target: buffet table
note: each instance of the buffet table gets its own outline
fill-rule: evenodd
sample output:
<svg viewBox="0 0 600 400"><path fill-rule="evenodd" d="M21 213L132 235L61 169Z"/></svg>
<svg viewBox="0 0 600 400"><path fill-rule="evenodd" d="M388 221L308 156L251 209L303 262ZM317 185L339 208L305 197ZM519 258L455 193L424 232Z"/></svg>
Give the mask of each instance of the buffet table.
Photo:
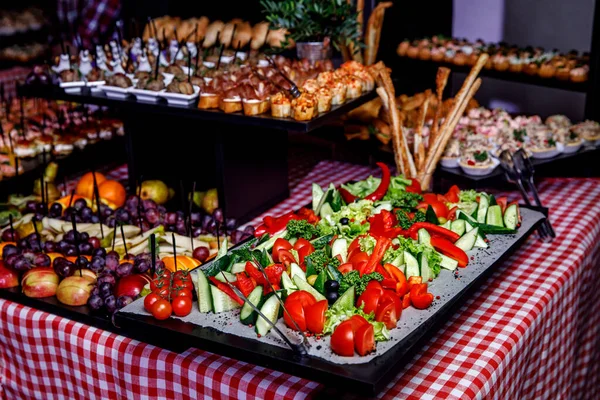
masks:
<svg viewBox="0 0 600 400"><path fill-rule="evenodd" d="M539 186L543 203L547 206L558 237L551 243L541 243L534 234L472 295L404 368L395 381L381 393L380 397L451 398L591 398L600 383L600 294L596 287L600 274L600 179L545 179ZM179 354L4 300L0 300L0 397L11 398L271 398L308 398L327 390L323 385L192 348ZM276 215L308 203L312 181L322 185L367 177L375 169L336 162L321 162L291 190L291 197L268 212Z"/></svg>

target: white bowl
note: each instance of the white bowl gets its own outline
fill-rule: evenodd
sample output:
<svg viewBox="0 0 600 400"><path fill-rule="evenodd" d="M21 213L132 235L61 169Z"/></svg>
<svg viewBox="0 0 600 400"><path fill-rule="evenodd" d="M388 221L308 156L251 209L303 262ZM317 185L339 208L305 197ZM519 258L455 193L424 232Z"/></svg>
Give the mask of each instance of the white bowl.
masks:
<svg viewBox="0 0 600 400"><path fill-rule="evenodd" d="M460 158L458 161L458 163L463 172L468 175L475 176L484 176L489 174L493 172L495 168L497 168L500 163L497 159L491 157L492 165L487 166L483 167L477 166L471 166L465 163L464 164Z"/></svg>
<svg viewBox="0 0 600 400"><path fill-rule="evenodd" d="M115 86L106 85L98 87L105 93L105 95L110 98L120 99L124 99L128 97L129 95L129 90L133 88L134 87L125 88L117 87Z"/></svg>
<svg viewBox="0 0 600 400"><path fill-rule="evenodd" d="M215 63L213 62L207 61L203 61L203 65L208 68L213 68L215 67Z"/></svg>
<svg viewBox="0 0 600 400"><path fill-rule="evenodd" d="M584 137L584 140L585 144L595 146L600 146L600 139L593 140L585 139Z"/></svg>
<svg viewBox="0 0 600 400"><path fill-rule="evenodd" d="M172 93L165 91L167 90L159 92L159 96L166 99L169 105L188 105L195 102L199 95L200 91L200 87L195 85L194 86L194 94L189 95L185 95L177 93Z"/></svg>
<svg viewBox="0 0 600 400"><path fill-rule="evenodd" d="M239 52L236 54L236 58L242 60L240 61L245 61L247 58L247 53L243 52Z"/></svg>
<svg viewBox="0 0 600 400"><path fill-rule="evenodd" d="M82 88L86 85L86 81L75 81L73 82L60 82L60 87L64 89L65 93L80 93Z"/></svg>
<svg viewBox="0 0 600 400"><path fill-rule="evenodd" d="M86 86L89 88L92 93L97 93L101 91L100 86L102 86L106 84L107 83L103 80L101 81L88 81L86 82Z"/></svg>
<svg viewBox="0 0 600 400"><path fill-rule="evenodd" d="M222 64L227 64L231 63L234 59L234 56L221 56L221 58L220 59Z"/></svg>
<svg viewBox="0 0 600 400"><path fill-rule="evenodd" d="M147 90L134 88L129 89L129 93L134 95L135 96L137 101L148 103L154 103L158 101L159 99L159 93L163 91L162 90L158 92L156 91Z"/></svg>
<svg viewBox="0 0 600 400"><path fill-rule="evenodd" d="M547 159L555 157L562 153L564 151L564 147L562 143L556 143L556 146L553 148L545 150L538 150L534 148L529 148L532 154L533 159L534 158L541 159Z"/></svg>
<svg viewBox="0 0 600 400"><path fill-rule="evenodd" d="M583 145L583 140L580 139L579 142L564 145L563 153L567 154L571 154L577 152Z"/></svg>
<svg viewBox="0 0 600 400"><path fill-rule="evenodd" d="M459 157L442 157L440 162L443 167L450 168L458 168L459 166Z"/></svg>
<svg viewBox="0 0 600 400"><path fill-rule="evenodd" d="M262 59L258 60L258 67L268 67L270 64L268 60L267 60Z"/></svg>

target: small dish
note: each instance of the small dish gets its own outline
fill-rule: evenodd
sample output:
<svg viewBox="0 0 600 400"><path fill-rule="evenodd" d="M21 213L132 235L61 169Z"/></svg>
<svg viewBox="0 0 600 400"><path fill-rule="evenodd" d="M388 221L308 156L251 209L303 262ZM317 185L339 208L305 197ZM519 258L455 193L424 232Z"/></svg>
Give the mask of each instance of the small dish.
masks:
<svg viewBox="0 0 600 400"><path fill-rule="evenodd" d="M443 167L450 168L458 168L459 166L459 157L442 157L440 162Z"/></svg>
<svg viewBox="0 0 600 400"><path fill-rule="evenodd" d="M90 89L92 93L96 93L101 91L100 86L104 86L106 83L107 82L103 80L101 81L88 81L86 82L86 86Z"/></svg>
<svg viewBox="0 0 600 400"><path fill-rule="evenodd" d="M492 165L486 166L473 166L469 165L465 162L460 159L458 161L459 166L465 174L473 176L484 176L490 174L497 168L500 163L497 159L491 157Z"/></svg>
<svg viewBox="0 0 600 400"><path fill-rule="evenodd" d="M145 89L130 88L129 93L135 96L137 101L148 103L156 103L159 99L159 95L164 89L160 91L144 90Z"/></svg>
<svg viewBox="0 0 600 400"><path fill-rule="evenodd" d="M548 149L543 149L529 148L532 154L532 158L543 159L547 159L555 157L562 153L564 151L564 147L562 143L556 143L555 147Z"/></svg>
<svg viewBox="0 0 600 400"><path fill-rule="evenodd" d="M159 96L166 99L169 105L177 105L179 106L184 105L188 105L194 103L197 99L199 95L200 91L200 87L193 85L194 93L190 95L185 95L177 93L171 93L166 91L160 91Z"/></svg>
<svg viewBox="0 0 600 400"><path fill-rule="evenodd" d="M564 148L563 153L567 154L571 154L577 152L583 145L583 139L581 139L577 142L573 143L569 143L565 145L564 144Z"/></svg>
<svg viewBox="0 0 600 400"><path fill-rule="evenodd" d="M84 81L74 81L72 82L60 82L60 87L64 89L65 93L80 93L82 88L82 87L86 86L86 82Z"/></svg>
<svg viewBox="0 0 600 400"><path fill-rule="evenodd" d="M123 88L115 86L105 85L99 87L101 91L103 91L107 97L111 98L120 99L124 99L128 97L129 95L129 91L134 87Z"/></svg>

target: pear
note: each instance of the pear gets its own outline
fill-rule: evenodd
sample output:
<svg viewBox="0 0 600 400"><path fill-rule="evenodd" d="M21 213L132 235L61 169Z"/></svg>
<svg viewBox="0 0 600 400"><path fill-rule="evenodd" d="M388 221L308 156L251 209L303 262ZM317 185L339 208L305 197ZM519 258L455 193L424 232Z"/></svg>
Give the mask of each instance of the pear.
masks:
<svg viewBox="0 0 600 400"><path fill-rule="evenodd" d="M140 196L142 200L152 200L157 204L161 205L167 202L169 197L169 189L165 183L159 180L150 180L142 182Z"/></svg>
<svg viewBox="0 0 600 400"><path fill-rule="evenodd" d="M202 207L202 203L205 196L206 192L203 192L197 191L193 193L193 202L196 206L200 208Z"/></svg>
<svg viewBox="0 0 600 400"><path fill-rule="evenodd" d="M215 209L219 207L218 200L218 196L217 189L213 188L214 189L209 189L202 200L202 207L207 213L212 214L212 213Z"/></svg>

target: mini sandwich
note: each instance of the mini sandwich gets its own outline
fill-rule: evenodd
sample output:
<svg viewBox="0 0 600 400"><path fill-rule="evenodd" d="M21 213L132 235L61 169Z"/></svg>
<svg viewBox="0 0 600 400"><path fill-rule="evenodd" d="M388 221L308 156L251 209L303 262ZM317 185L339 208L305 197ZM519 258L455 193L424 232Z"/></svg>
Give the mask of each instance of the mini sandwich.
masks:
<svg viewBox="0 0 600 400"><path fill-rule="evenodd" d="M325 86L330 89L332 97L332 105L338 105L346 103L346 96L347 92L346 85L339 79L335 79L335 80L328 82Z"/></svg>
<svg viewBox="0 0 600 400"><path fill-rule="evenodd" d="M316 93L317 99L317 108L319 113L324 113L330 111L332 104L332 97L331 90L324 86L318 89Z"/></svg>
<svg viewBox="0 0 600 400"><path fill-rule="evenodd" d="M346 97L350 99L361 97L363 84L361 79L353 75L347 75L341 79L346 86Z"/></svg>
<svg viewBox="0 0 600 400"><path fill-rule="evenodd" d="M261 82L258 86L254 87L248 84L243 86L242 95L243 111L245 115L257 115L262 114L268 111L270 107L270 103L267 89L263 83Z"/></svg>
<svg viewBox="0 0 600 400"><path fill-rule="evenodd" d="M74 147L73 142L73 138L66 136L61 136L56 139L54 145L54 155L67 155L73 152Z"/></svg>
<svg viewBox="0 0 600 400"><path fill-rule="evenodd" d="M217 80L212 80L211 82L206 84L203 88L201 92L199 101L198 106L199 109L214 109L219 108L220 98L221 91L219 89L217 84Z"/></svg>
<svg viewBox="0 0 600 400"><path fill-rule="evenodd" d="M307 121L312 119L316 116L317 110L317 100L314 94L307 93L303 93L297 98L293 99L291 104L292 108L292 118L298 121Z"/></svg>
<svg viewBox="0 0 600 400"><path fill-rule="evenodd" d="M291 113L291 101L287 95L283 92L279 92L271 97L271 113L273 117L280 118L285 118L290 117Z"/></svg>
<svg viewBox="0 0 600 400"><path fill-rule="evenodd" d="M317 81L320 86L328 85L332 82L334 81L333 71L324 71L326 72L321 72L317 77Z"/></svg>
<svg viewBox="0 0 600 400"><path fill-rule="evenodd" d="M14 153L16 157L21 158L28 158L36 156L39 152L39 148L33 141L24 139L19 139L14 145Z"/></svg>
<svg viewBox="0 0 600 400"><path fill-rule="evenodd" d="M234 86L234 87L224 91L219 103L219 108L226 113L232 113L242 111L243 106L242 105L242 100L240 96L238 87Z"/></svg>

